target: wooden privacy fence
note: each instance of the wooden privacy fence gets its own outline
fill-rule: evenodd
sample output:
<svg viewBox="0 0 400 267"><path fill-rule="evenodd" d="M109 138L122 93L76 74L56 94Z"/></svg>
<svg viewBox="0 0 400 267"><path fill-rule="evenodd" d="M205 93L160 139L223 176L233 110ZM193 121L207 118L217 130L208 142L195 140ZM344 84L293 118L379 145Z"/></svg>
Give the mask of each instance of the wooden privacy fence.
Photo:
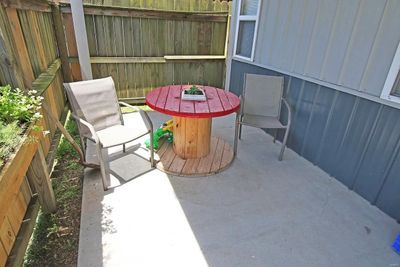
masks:
<svg viewBox="0 0 400 267"><path fill-rule="evenodd" d="M65 99L62 87L61 61L59 57L57 40L53 24L53 16L49 3L38 1L2 1L0 8L0 85L10 84L14 87L37 90L55 117L61 118L65 111ZM44 112L41 124L49 134L35 142L28 140L16 149L16 155L4 167L0 175L0 265L20 266L37 216L40 204L44 212L55 211L55 201L50 181L50 168L53 163L56 140L56 129ZM37 138L42 135L37 133Z"/></svg>
<svg viewBox="0 0 400 267"><path fill-rule="evenodd" d="M202 84L223 87L225 71L226 50L228 37L230 3L226 1L185 1L181 1L135 1L128 1L124 6L124 1L109 1L119 3L120 7L104 6L85 4L84 9L85 19L92 70L94 78L112 76L116 85L119 98L127 100L143 99L146 93L155 87L171 84ZM70 5L64 3L61 10L67 45L64 50L68 52L68 62L71 67L71 73L74 80L81 79ZM181 11L170 10L174 7ZM144 9L142 7L158 9Z"/></svg>
<svg viewBox="0 0 400 267"><path fill-rule="evenodd" d="M89 47L94 78L112 75L116 83L118 96L127 100L140 100L154 87L170 84L181 84L194 83L223 87L229 23L229 13L230 5L228 1L208 0L85 0L85 21L87 29ZM52 115L62 120L66 112L66 101L62 87L63 81L80 80L80 72L71 13L70 4L41 0L5 0L0 2L0 85L10 84L23 90L34 89L42 96ZM4 167L0 174L0 265L20 266L37 216L40 204L45 212L53 211L56 206L50 180L50 170L53 164L55 146L59 139L54 123L50 121L49 116L44 113L40 123L49 134L35 142L22 143L16 150L16 155Z"/></svg>

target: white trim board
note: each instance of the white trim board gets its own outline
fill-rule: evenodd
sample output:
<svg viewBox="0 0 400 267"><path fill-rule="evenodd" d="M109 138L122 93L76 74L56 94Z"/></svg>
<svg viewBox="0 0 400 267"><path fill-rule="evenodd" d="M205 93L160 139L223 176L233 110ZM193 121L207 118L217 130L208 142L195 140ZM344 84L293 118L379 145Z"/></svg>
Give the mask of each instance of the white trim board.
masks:
<svg viewBox="0 0 400 267"><path fill-rule="evenodd" d="M389 70L388 75L386 80L381 94L381 98L384 99L391 101L396 102L400 104L400 97L395 96L391 94L395 82L398 75L399 75L400 69L400 43L399 43L397 48L396 53L393 59L391 66Z"/></svg>
<svg viewBox="0 0 400 267"><path fill-rule="evenodd" d="M254 61L255 47L257 38L259 21L260 16L260 12L262 0L258 0L257 13L256 15L240 15L241 10L241 6L242 0L239 0L235 6L237 8L235 16L236 23L235 26L235 35L234 44L233 55L236 57L240 57L244 59ZM254 21L255 23L253 39L252 48L250 58L249 58L242 56L236 54L237 49L237 45L239 28L240 21Z"/></svg>
<svg viewBox="0 0 400 267"><path fill-rule="evenodd" d="M247 60L233 56L232 60L255 66L274 71L297 78L323 86L327 87L343 92L353 95L375 102L395 108L400 110L400 103L399 103L364 93L353 89L323 81L313 78L283 70L272 66L258 63Z"/></svg>
<svg viewBox="0 0 400 267"><path fill-rule="evenodd" d="M232 56L234 52L234 45L235 41L234 38L237 24L236 14L237 6L234 1L233 3L232 1L232 10L230 24L228 44L226 62L225 86L225 91L229 91L230 82L231 74L231 68Z"/></svg>

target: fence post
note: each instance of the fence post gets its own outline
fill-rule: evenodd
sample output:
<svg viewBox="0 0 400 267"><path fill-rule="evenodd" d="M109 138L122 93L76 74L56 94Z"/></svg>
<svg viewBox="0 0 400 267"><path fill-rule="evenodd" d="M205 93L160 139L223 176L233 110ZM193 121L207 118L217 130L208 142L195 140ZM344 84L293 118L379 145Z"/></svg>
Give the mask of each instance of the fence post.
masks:
<svg viewBox="0 0 400 267"><path fill-rule="evenodd" d="M53 189L51 184L50 177L47 166L42 146L39 144L37 151L33 158L26 174L28 179L30 183L33 187L34 191L38 193L38 198L41 205L44 213L50 213L56 211L56 203Z"/></svg>
<svg viewBox="0 0 400 267"><path fill-rule="evenodd" d="M6 78L0 82L13 84L11 85L22 89L26 89L21 74L21 69L17 62L15 58L16 51L14 49L14 41L11 36L12 36L12 31L10 27L7 15L5 9L1 3L0 6L0 68L4 74L8 73Z"/></svg>
<svg viewBox="0 0 400 267"><path fill-rule="evenodd" d="M68 54L65 35L64 36L64 31L61 12L59 6L53 3L52 4L51 6L52 10L52 16L54 24L54 28L59 54L61 61L62 66L63 78L65 82L70 82L72 81L72 77L70 68L68 60Z"/></svg>

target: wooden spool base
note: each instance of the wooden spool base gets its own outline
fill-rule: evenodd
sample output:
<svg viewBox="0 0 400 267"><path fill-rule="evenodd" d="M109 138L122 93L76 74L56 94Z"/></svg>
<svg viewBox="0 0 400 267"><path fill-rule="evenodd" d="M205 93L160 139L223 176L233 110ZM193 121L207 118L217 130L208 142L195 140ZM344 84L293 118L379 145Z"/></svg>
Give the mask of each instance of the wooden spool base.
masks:
<svg viewBox="0 0 400 267"><path fill-rule="evenodd" d="M173 116L173 131L174 137L173 146L174 152L178 155L183 159L192 159L204 157L210 153L210 146L211 130L212 118L190 118Z"/></svg>
<svg viewBox="0 0 400 267"><path fill-rule="evenodd" d="M193 159L183 159L174 152L173 145L164 140L164 141L156 153L156 158L158 158L157 168L166 173L179 176L205 176L215 174L224 170L233 162L233 150L229 144L223 139L219 137L211 137L211 149L209 154L204 157Z"/></svg>

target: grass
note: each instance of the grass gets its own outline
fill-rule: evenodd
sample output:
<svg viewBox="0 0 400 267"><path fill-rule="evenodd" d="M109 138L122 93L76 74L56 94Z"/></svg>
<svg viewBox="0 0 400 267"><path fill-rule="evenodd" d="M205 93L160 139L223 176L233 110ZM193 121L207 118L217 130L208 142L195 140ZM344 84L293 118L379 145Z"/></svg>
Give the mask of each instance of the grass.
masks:
<svg viewBox="0 0 400 267"><path fill-rule="evenodd" d="M133 109L128 107L122 106L121 109L122 113L130 113L135 112L137 111ZM145 111L149 111L147 112L154 111L151 108L146 105L141 105L143 106L136 106L139 108Z"/></svg>
<svg viewBox="0 0 400 267"><path fill-rule="evenodd" d="M22 138L21 135L23 131L23 129L17 125L17 122L10 123L6 125L4 123L0 122L0 170L1 170L5 162L14 151L14 148L20 143Z"/></svg>
<svg viewBox="0 0 400 267"><path fill-rule="evenodd" d="M77 162L79 158L78 154L66 139L62 138L56 152L56 157L57 163L52 175L52 183L57 203L57 211L53 214L44 214L40 211L37 221L24 261L24 266L76 266L78 253L81 203L82 189L83 167ZM74 138L77 143L81 143L80 142L77 126L71 119L65 126L68 131ZM135 112L135 110L126 107L122 107L122 112L125 113ZM147 112L152 110L146 106L139 107Z"/></svg>
<svg viewBox="0 0 400 267"><path fill-rule="evenodd" d="M77 153L66 139L62 138L56 152L56 157L57 163L52 175L52 183L57 203L57 211L53 214L45 214L40 212L38 216L37 221L24 261L24 266L76 266L78 252L81 199L82 189L83 167L77 163L78 157ZM80 142L76 124L71 120L67 122L66 128L78 143Z"/></svg>

